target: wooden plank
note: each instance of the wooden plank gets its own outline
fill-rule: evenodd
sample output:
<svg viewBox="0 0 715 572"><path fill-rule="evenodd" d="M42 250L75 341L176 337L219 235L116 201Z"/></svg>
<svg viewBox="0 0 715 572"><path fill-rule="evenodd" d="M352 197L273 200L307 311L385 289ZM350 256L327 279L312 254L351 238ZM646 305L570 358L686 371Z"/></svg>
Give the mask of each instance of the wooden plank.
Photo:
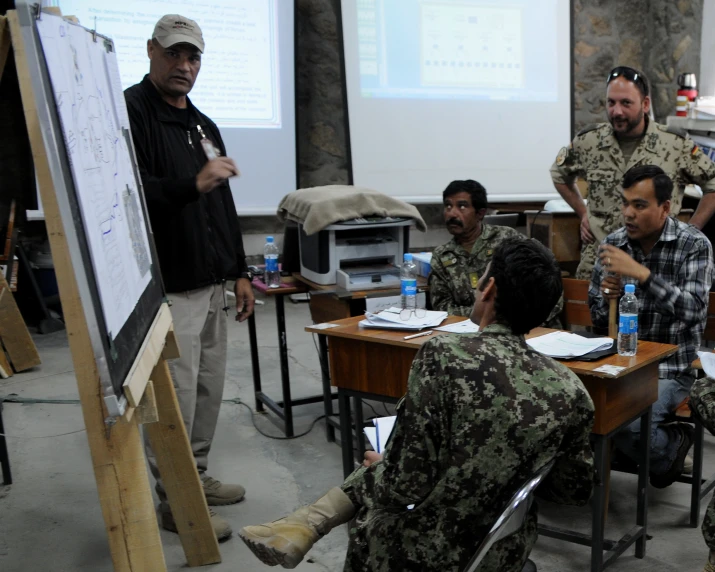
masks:
<svg viewBox="0 0 715 572"><path fill-rule="evenodd" d="M16 11L11 10L7 12L26 122L29 136L62 303L68 335L97 486L114 568L118 572L132 572L140 570L166 571L164 556L146 466L143 444L136 422L115 424L108 433L105 423L106 412L90 336L85 318L43 141L43 131L39 121L20 24Z"/></svg>
<svg viewBox="0 0 715 572"><path fill-rule="evenodd" d="M155 318L123 385L123 390L128 402L134 407L138 407L151 373L161 357L166 341L167 334L172 325L172 319L168 304L164 302L160 307Z"/></svg>
<svg viewBox="0 0 715 572"><path fill-rule="evenodd" d="M146 424L155 423L159 421L158 411L156 401L155 393L152 380L147 383L141 402L136 409L137 423L142 424Z"/></svg>
<svg viewBox="0 0 715 572"><path fill-rule="evenodd" d="M196 566L221 562L221 558L216 538L212 526L201 483L180 411L174 388L166 361L161 359L151 374L159 415L159 422L146 425L144 429L149 439L164 486L189 566Z"/></svg>
<svg viewBox="0 0 715 572"><path fill-rule="evenodd" d="M7 291L7 295L3 295L0 301L0 337L9 357L14 371L19 372L35 367L41 363L39 354L20 312L12 295L9 291L9 286L0 272L0 291Z"/></svg>
<svg viewBox="0 0 715 572"><path fill-rule="evenodd" d="M165 359L175 359L180 357L180 352L173 325L173 322L166 335L166 343L161 356Z"/></svg>

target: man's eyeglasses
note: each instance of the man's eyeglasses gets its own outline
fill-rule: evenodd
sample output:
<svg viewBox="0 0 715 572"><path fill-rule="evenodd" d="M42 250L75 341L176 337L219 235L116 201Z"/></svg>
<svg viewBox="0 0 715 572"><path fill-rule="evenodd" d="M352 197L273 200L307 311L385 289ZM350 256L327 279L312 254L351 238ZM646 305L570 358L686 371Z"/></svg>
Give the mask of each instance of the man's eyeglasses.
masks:
<svg viewBox="0 0 715 572"><path fill-rule="evenodd" d="M621 77L639 86L644 96L649 95L649 89L644 75L631 67L623 66L619 66L610 71L607 80L607 85L616 78Z"/></svg>
<svg viewBox="0 0 715 572"><path fill-rule="evenodd" d="M408 321L414 313L415 317L419 319L426 317L426 310L423 308L418 308L414 309L402 309L399 315L401 320Z"/></svg>

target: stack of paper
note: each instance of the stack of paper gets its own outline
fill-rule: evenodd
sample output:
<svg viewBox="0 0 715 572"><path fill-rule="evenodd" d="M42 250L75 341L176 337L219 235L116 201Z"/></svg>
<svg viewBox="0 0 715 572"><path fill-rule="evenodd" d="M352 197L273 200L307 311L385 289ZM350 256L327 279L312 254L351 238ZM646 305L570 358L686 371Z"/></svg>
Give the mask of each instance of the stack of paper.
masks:
<svg viewBox="0 0 715 572"><path fill-rule="evenodd" d="M378 453L382 453L392 432L396 420L396 416L389 416L391 417L376 418L372 420L375 427L365 427L364 431L374 450Z"/></svg>
<svg viewBox="0 0 715 572"><path fill-rule="evenodd" d="M417 318L413 312L407 321L400 318L401 309L393 307L375 314L369 312L365 312L366 318L358 323L362 327L407 330L419 330L439 326L448 316L447 312L427 311L425 317Z"/></svg>
<svg viewBox="0 0 715 572"><path fill-rule="evenodd" d="M479 330L479 326L474 323L469 319L467 319L462 321L435 328L436 330L451 333L465 334L466 333L477 333Z"/></svg>
<svg viewBox="0 0 715 572"><path fill-rule="evenodd" d="M527 340L527 344L537 351L545 355L556 358L572 358L579 357L592 352L606 350L612 347L613 343L613 339L608 337L598 338L586 338L573 333L559 331L532 338Z"/></svg>

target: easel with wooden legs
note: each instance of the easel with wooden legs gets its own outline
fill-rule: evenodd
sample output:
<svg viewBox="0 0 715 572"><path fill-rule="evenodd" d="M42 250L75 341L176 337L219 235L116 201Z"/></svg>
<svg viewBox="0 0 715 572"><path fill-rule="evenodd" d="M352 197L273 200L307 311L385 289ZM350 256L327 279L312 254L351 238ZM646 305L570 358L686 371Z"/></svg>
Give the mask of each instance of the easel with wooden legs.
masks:
<svg viewBox="0 0 715 572"><path fill-rule="evenodd" d="M19 10L11 10L0 21L0 57L7 54L6 47L11 39L29 137L40 190L74 366L100 501L115 571L123 572L159 572L166 569L139 425L143 422L154 451L189 567L220 562L221 558L202 488L176 398L166 359L178 356L178 348L173 335L171 316L167 303L162 304L126 378L124 393L130 405L119 423L109 423L100 381L100 368L93 350L93 337L98 333L91 330L80 294L78 277L83 270L75 266L77 255L66 225L74 223L61 209L48 153L52 141L46 132L48 125L40 122L40 114L45 112L37 102L37 78L30 75L28 42L32 40L24 11L21 15Z"/></svg>

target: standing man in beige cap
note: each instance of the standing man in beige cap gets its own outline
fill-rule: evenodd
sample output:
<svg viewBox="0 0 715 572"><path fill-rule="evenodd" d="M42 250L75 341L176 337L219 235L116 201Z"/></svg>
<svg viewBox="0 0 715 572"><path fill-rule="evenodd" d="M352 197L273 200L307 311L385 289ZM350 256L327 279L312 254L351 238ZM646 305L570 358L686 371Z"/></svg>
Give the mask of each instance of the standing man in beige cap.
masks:
<svg viewBox="0 0 715 572"><path fill-rule="evenodd" d="M254 302L238 218L227 178L239 175L235 162L228 158L217 126L194 106L188 97L199 72L205 44L197 22L178 15L166 15L159 20L147 45L150 69L141 82L127 89L125 93L137 158L165 287L168 295L181 357L169 363L180 407L208 504L212 506L233 504L243 500L245 492L243 486L225 484L207 475L207 458L214 435L223 393L226 364L227 339L226 306L224 282L235 279L237 320L243 322L253 312ZM157 481L162 527L177 532L151 449L147 446L147 454L152 471ZM212 523L219 540L230 537L232 531L228 523L211 509Z"/></svg>

